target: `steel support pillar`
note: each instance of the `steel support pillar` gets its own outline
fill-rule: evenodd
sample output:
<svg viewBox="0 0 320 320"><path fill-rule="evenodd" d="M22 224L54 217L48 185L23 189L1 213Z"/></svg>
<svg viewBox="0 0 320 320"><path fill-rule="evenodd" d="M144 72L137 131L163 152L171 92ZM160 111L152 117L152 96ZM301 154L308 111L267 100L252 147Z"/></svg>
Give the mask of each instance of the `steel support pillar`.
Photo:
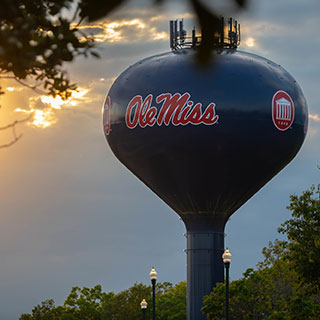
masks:
<svg viewBox="0 0 320 320"><path fill-rule="evenodd" d="M224 281L224 266L222 258L222 255L224 251L224 225L220 228L203 228L193 228L187 225L187 320L206 320L206 317L202 314L201 309L203 306L203 297L209 294L216 285L216 283Z"/></svg>

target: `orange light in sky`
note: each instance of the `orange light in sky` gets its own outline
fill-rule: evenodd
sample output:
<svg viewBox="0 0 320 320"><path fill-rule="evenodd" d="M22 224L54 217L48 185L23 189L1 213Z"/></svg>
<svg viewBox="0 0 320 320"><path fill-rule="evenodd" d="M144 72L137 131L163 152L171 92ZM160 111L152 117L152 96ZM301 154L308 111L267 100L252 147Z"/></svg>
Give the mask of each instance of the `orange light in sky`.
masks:
<svg viewBox="0 0 320 320"><path fill-rule="evenodd" d="M246 46L250 47L254 47L255 45L255 39L251 37L250 37L246 39L245 44Z"/></svg>
<svg viewBox="0 0 320 320"><path fill-rule="evenodd" d="M70 97L66 100L61 100L63 99L59 96L54 97L50 96L44 96L44 95L40 97L42 103L46 104L50 107L54 109L61 109L62 106L66 105L70 105L75 106L79 102L74 99L79 99L83 97L88 91L88 89L80 88L79 87L76 91L72 91L72 93Z"/></svg>
<svg viewBox="0 0 320 320"><path fill-rule="evenodd" d="M34 126L42 128L45 128L52 125L52 124L56 123L56 121L53 117L52 111L49 109L45 110L35 110L34 113L33 118L33 122L32 122Z"/></svg>
<svg viewBox="0 0 320 320"><path fill-rule="evenodd" d="M66 100L62 100L60 96L55 97L42 95L34 99L30 107L26 108L18 108L14 110L17 112L29 114L33 117L28 124L39 128L46 128L56 123L57 121L55 115L56 110L61 110L63 106L76 106L82 98L86 95L89 90L83 88L79 88L73 91L70 97ZM37 104L33 102L38 100L45 106L42 108L37 108L35 105Z"/></svg>
<svg viewBox="0 0 320 320"><path fill-rule="evenodd" d="M46 109L42 110L36 109L29 109L29 110L18 108L14 111L33 115L32 116L32 120L29 124L36 127L42 128L46 128L50 126L55 123L57 122L54 118L53 113L51 109Z"/></svg>
<svg viewBox="0 0 320 320"><path fill-rule="evenodd" d="M85 25L78 28L81 29L86 29L90 30L92 28L96 29L100 29L101 32L94 36L96 42L101 42L106 42L104 41L113 42L126 42L136 40L146 39L153 40L161 40L169 38L167 32L163 32L159 31L154 27L152 25L148 25L139 18L128 20L116 20L102 23L95 25ZM146 34L145 30L149 30Z"/></svg>
<svg viewBox="0 0 320 320"><path fill-rule="evenodd" d="M309 118L316 121L320 121L320 116L317 114L309 114Z"/></svg>

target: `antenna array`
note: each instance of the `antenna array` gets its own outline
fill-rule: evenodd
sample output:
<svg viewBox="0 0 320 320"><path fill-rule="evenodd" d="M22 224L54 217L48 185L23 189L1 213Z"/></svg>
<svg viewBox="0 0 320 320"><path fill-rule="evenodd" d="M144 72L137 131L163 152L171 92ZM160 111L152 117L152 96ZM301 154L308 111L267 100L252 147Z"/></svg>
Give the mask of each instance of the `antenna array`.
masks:
<svg viewBox="0 0 320 320"><path fill-rule="evenodd" d="M224 17L220 17L220 30L213 35L212 39L214 47L221 48L237 48L240 44L241 37L240 34L240 25L237 21L230 17L226 26ZM177 20L170 20L170 48L174 51L184 48L194 48L200 45L202 37L202 35L196 35L196 31L195 26L192 31L192 35L188 37L187 32L184 28L183 19L179 21Z"/></svg>

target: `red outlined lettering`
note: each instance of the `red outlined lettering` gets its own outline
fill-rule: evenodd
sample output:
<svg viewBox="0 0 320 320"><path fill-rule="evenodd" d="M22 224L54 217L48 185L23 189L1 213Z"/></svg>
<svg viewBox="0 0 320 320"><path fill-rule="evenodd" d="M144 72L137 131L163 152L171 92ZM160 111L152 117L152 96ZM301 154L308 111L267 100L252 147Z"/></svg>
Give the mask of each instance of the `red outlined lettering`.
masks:
<svg viewBox="0 0 320 320"><path fill-rule="evenodd" d="M126 111L125 118L126 126L130 129L134 129L138 124L142 129L148 126L152 127L156 124L159 126L165 125L166 126L173 124L174 126L191 124L192 125L201 125L199 124L211 125L216 124L219 118L215 110L215 103L210 103L203 112L201 103L194 103L191 99L190 101L191 95L187 92L183 94L177 93L173 94L169 93L164 93L157 96L155 100L157 104L161 104L160 108L158 109L152 105L153 95L150 94L143 100L142 96L138 95L134 96L129 102Z"/></svg>

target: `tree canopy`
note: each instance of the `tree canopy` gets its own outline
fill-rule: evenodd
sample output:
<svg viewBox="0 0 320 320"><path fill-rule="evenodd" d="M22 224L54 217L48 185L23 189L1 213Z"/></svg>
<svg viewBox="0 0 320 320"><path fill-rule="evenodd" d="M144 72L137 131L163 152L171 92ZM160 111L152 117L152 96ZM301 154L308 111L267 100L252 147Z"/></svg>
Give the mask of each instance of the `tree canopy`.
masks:
<svg viewBox="0 0 320 320"><path fill-rule="evenodd" d="M287 236L287 240L282 241L276 240L263 249L264 260L259 262L256 269L251 268L245 271L242 278L231 282L229 291L230 303L230 320L320 320L320 302L319 279L320 261L319 256L320 220L320 184L303 192L301 196L291 195L288 208L292 217L282 224L278 231ZM23 314L19 320L124 320L130 319L137 320L141 318L140 301L145 298L148 303L148 307L146 315L147 320L151 319L152 301L152 288L137 282L132 287L117 294L111 292L105 293L99 285L91 289L74 287L62 306L55 306L53 300L47 300L34 307L31 314ZM181 282L173 286L170 282L156 284L156 292L157 320L186 320L186 282ZM202 310L209 320L219 320L225 318L225 287L224 283L219 283L208 296L204 297L204 306Z"/></svg>
<svg viewBox="0 0 320 320"><path fill-rule="evenodd" d="M86 34L79 26L84 22L91 22L105 18L113 11L128 1L127 0L0 0L0 79L11 79L40 93L54 96L58 95L66 100L76 88L76 84L72 83L66 73L65 65L80 56L87 56L99 57L93 35ZM209 10L200 0L184 0L190 3L197 17L202 30L202 42L198 51L199 61L209 61L213 48L212 35L220 29L219 13L213 10ZM22 121L15 121L0 128L3 131L9 129L13 129L13 139L7 143L0 145L0 149L10 146L19 140L21 136L15 133L16 125L27 120ZM239 8L244 8L248 0L230 0ZM155 5L161 5L165 0L150 0ZM0 84L0 95L4 93Z"/></svg>
<svg viewBox="0 0 320 320"><path fill-rule="evenodd" d="M288 208L291 212L291 218L283 223L278 231L287 237L286 241L275 240L262 250L265 259L257 265L257 270L249 269L243 274L243 278L230 283L230 319L258 319L273 320L277 319L288 320L313 320L320 319L320 293L319 289L320 261L319 243L320 235L320 184L307 190L300 195L291 195ZM219 284L209 296L205 297L203 311L211 320L224 319L225 284Z"/></svg>
<svg viewBox="0 0 320 320"><path fill-rule="evenodd" d="M127 1L123 0L108 0L104 1L94 0L0 0L0 78L12 78L22 83L24 79L34 80L36 85L30 86L34 88L42 87L48 94L68 97L70 90L74 89L75 85L71 84L62 65L66 62L70 62L79 56L98 55L94 50L94 37L83 33L78 27L83 21L91 22L104 18ZM219 29L219 17L217 12L212 12L198 0L188 0L192 5L201 25L203 32L203 52L209 52L212 45L210 41L212 34ZM240 7L245 7L247 0L233 0ZM154 0L154 4L161 4L165 0Z"/></svg>
<svg viewBox="0 0 320 320"><path fill-rule="evenodd" d="M86 287L73 287L62 306L56 306L52 299L44 301L33 308L31 314L24 314L20 316L19 320L129 320L141 320L141 312L140 303L144 298L148 304L146 312L146 320L151 320L152 316L152 287L137 282L133 286L116 294L113 292L103 292L101 286L97 285L91 289ZM168 282L156 284L156 311L158 320L181 320L186 319L186 282L180 282L174 286Z"/></svg>
<svg viewBox="0 0 320 320"><path fill-rule="evenodd" d="M290 204L288 208L292 213L292 218L283 223L278 230L281 233L286 235L288 239L288 250L286 257L290 262L302 281L318 290L320 289L320 185L316 186L312 186L309 190L304 191L301 196L293 195L290 198Z"/></svg>
<svg viewBox="0 0 320 320"><path fill-rule="evenodd" d="M32 88L42 87L49 94L67 97L75 86L70 83L62 66L63 62L69 62L79 55L88 55L89 52L95 54L91 49L94 47L93 38L85 35L77 29L76 20L76 15L68 17L68 15L63 13L68 9L70 10L74 0L60 0L56 1L48 0L0 0L0 78L11 78L16 80L21 83L24 80L34 80L35 84Z"/></svg>

